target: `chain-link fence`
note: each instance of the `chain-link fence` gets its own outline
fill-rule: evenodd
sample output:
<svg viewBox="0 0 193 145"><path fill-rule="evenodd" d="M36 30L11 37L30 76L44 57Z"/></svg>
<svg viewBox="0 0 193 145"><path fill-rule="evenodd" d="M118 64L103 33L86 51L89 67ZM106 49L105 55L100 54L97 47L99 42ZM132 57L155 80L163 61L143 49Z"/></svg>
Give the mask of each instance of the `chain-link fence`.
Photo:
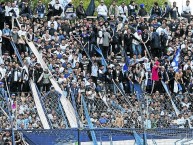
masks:
<svg viewBox="0 0 193 145"><path fill-rule="evenodd" d="M78 144L76 145L83 144L93 144L92 131L96 132L95 133L96 143L99 144L112 144L110 145L117 144L121 145L128 144L146 144L143 142L144 136L144 130L140 129L135 129L105 128L101 128L89 129L84 128L80 129L73 129L57 130L59 129L51 130L42 130L26 131L22 131L27 142L33 145L34 144L38 145L45 144L51 145L58 144L56 145L63 144ZM149 145L172 145L177 144L175 145L185 144L189 143L190 145L192 142L192 130L188 129L150 129L146 131L146 135L147 143Z"/></svg>
<svg viewBox="0 0 193 145"><path fill-rule="evenodd" d="M46 113L47 118L52 129L61 129L68 128L69 126L68 122L63 109L61 105L61 103L59 99L60 99L60 94L55 91L49 91L51 92L43 93L42 92L41 101L43 106L45 110L45 115Z"/></svg>
<svg viewBox="0 0 193 145"><path fill-rule="evenodd" d="M13 104L12 111L14 115L14 118L16 118L16 123L17 129L43 129L42 123L40 119L40 117L37 111L37 108L35 104L34 99L31 93L27 93L21 92L23 93L16 93L11 95L11 96L13 100L16 99L16 104ZM16 105L15 109L14 106L14 105ZM16 95L15 97L13 96Z"/></svg>

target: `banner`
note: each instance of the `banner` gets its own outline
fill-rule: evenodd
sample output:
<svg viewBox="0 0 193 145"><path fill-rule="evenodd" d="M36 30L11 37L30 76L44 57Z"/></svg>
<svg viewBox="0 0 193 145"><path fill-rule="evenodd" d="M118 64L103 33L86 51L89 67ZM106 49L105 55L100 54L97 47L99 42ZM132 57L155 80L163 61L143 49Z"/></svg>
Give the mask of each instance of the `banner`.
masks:
<svg viewBox="0 0 193 145"><path fill-rule="evenodd" d="M89 6L87 7L86 14L88 16L93 16L95 11L95 5L94 0L91 0Z"/></svg>

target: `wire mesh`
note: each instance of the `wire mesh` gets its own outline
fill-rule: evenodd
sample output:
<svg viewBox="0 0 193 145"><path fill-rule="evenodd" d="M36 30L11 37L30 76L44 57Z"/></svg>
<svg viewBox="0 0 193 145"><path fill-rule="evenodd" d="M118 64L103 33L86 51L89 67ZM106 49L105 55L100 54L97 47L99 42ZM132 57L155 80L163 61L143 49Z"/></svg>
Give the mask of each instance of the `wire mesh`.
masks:
<svg viewBox="0 0 193 145"><path fill-rule="evenodd" d="M66 118L63 108L61 106L59 98L60 100L60 94L58 92L54 91L49 91L51 92L43 93L42 92L41 101L42 99L42 104L44 107L46 112L45 112L46 114L52 129L56 129L60 128L61 129L68 128L68 124Z"/></svg>
<svg viewBox="0 0 193 145"><path fill-rule="evenodd" d="M15 121L16 127L16 129L42 129L43 127L41 122L40 119L39 115L38 115L36 106L33 98L31 93L17 93L15 97L12 94L12 98L13 100L16 99L16 104L13 104L12 107L12 115L14 119L15 117L16 123ZM16 107L13 106L16 105Z"/></svg>

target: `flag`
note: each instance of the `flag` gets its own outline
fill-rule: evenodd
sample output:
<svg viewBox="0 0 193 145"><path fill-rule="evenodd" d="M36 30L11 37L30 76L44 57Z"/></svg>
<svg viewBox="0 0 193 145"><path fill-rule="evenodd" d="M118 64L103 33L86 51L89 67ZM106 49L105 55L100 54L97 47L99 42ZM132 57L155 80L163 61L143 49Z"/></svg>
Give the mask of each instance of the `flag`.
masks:
<svg viewBox="0 0 193 145"><path fill-rule="evenodd" d="M135 140L136 145L143 145L144 143L143 139L138 135L136 131L133 131L133 133Z"/></svg>
<svg viewBox="0 0 193 145"><path fill-rule="evenodd" d="M126 60L124 65L123 66L123 73L127 71L128 69L128 67L130 63L130 58L127 56L126 55Z"/></svg>
<svg viewBox="0 0 193 145"><path fill-rule="evenodd" d="M95 11L95 5L94 0L91 0L89 6L87 7L86 14L88 16L93 16Z"/></svg>
<svg viewBox="0 0 193 145"><path fill-rule="evenodd" d="M173 60L171 64L171 65L173 68L176 73L179 69L179 62L181 50L179 46L179 48L177 50Z"/></svg>

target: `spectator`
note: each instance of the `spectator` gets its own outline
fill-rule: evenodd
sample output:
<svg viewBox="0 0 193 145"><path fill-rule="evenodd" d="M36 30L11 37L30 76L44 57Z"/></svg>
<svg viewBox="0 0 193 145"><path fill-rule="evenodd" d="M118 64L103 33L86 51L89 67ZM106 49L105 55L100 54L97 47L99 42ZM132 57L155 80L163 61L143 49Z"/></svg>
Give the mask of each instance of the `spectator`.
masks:
<svg viewBox="0 0 193 145"><path fill-rule="evenodd" d="M151 18L158 17L158 18L161 17L162 13L162 11L160 7L157 2L154 2L154 4L151 10L151 14L150 12Z"/></svg>
<svg viewBox="0 0 193 145"><path fill-rule="evenodd" d="M128 9L124 2L122 2L122 3L119 7L119 14L122 19L122 22L124 25L125 21L129 20L127 19L128 15Z"/></svg>
<svg viewBox="0 0 193 145"><path fill-rule="evenodd" d="M176 19L179 17L180 17L179 10L178 12L178 7L176 6L176 2L173 2L173 4L171 8L171 18L175 20Z"/></svg>
<svg viewBox="0 0 193 145"><path fill-rule="evenodd" d="M85 11L83 7L83 0L82 2L81 0L79 5L76 9L76 14L79 19L82 19L86 16Z"/></svg>
<svg viewBox="0 0 193 145"><path fill-rule="evenodd" d="M24 6L22 8L20 12L20 15L28 18L31 18L31 13L32 15L31 9L28 3L29 2L24 2Z"/></svg>
<svg viewBox="0 0 193 145"><path fill-rule="evenodd" d="M38 4L36 10L37 15L39 18L43 18L46 12L46 9L44 3L43 5L41 1L38 1Z"/></svg>
<svg viewBox="0 0 193 145"><path fill-rule="evenodd" d="M166 3L165 1L162 14L162 18L169 18L171 9L167 1Z"/></svg>
<svg viewBox="0 0 193 145"><path fill-rule="evenodd" d="M183 17L187 18L189 23L190 23L190 20L192 16L191 14L190 1L188 0L186 0L186 4L187 5L183 6L183 10L181 11L183 11L181 15Z"/></svg>
<svg viewBox="0 0 193 145"><path fill-rule="evenodd" d="M137 6L134 1L133 2L132 0L128 6L128 16L132 16L136 17L136 12L135 11L137 10Z"/></svg>
<svg viewBox="0 0 193 145"><path fill-rule="evenodd" d="M116 1L112 1L114 2L110 5L109 10L109 16L113 15L115 18L116 20L118 18L119 14L119 9L117 5L116 6Z"/></svg>
<svg viewBox="0 0 193 145"><path fill-rule="evenodd" d="M146 16L147 15L147 11L145 9L145 5L144 4L140 4L140 8L138 12L138 15L142 17Z"/></svg>
<svg viewBox="0 0 193 145"><path fill-rule="evenodd" d="M96 12L97 10L98 16L98 20L101 16L106 22L107 18L108 10L106 5L105 5L103 0L101 0L101 2L99 6L98 5Z"/></svg>
<svg viewBox="0 0 193 145"><path fill-rule="evenodd" d="M72 19L76 18L75 8L74 7L72 3L73 2L69 2L65 8L64 10L66 18L68 19Z"/></svg>

